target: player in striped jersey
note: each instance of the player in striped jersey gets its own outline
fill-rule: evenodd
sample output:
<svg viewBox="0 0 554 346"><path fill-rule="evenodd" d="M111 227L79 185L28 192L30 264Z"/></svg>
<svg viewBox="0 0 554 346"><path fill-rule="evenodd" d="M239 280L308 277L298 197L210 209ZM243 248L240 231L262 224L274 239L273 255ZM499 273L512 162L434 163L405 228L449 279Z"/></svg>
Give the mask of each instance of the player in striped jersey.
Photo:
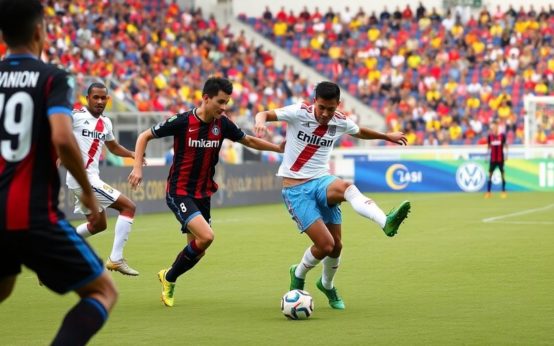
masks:
<svg viewBox="0 0 554 346"><path fill-rule="evenodd" d="M10 52L0 65L0 302L4 301L11 293L23 265L36 272L43 284L58 294L75 291L81 298L65 317L51 345L84 345L104 324L117 299L117 292L111 278L92 249L74 230L58 207L58 198L60 183L56 162L58 155L83 189L82 199L85 206L94 210L98 208L79 155L79 150L71 126L71 108L73 104L73 77L54 66L46 64L39 60L45 40L44 10L40 0L0 0L0 30ZM45 340L28 340L30 344L45 343ZM2 344L14 343L2 336ZM98 219L98 212L92 212L91 219ZM26 328L26 321L21 321L22 329ZM3 320L14 316L4 316Z"/></svg>
<svg viewBox="0 0 554 346"><path fill-rule="evenodd" d="M506 185L504 168L504 164L507 158L507 143L505 134L499 132L499 125L497 121L493 121L490 128L490 132L487 138L489 163L489 176L487 184L487 191L485 194L485 198L491 198L492 176L497 167L501 173L502 187L501 198L507 198L506 189Z"/></svg>
<svg viewBox="0 0 554 346"><path fill-rule="evenodd" d="M323 273L316 285L327 297L331 306L336 309L344 309L344 303L338 294L333 282L334 277L339 265L342 246L341 239L341 211L339 207L341 202L348 201L357 213L376 222L389 237L393 237L410 210L410 203L405 201L387 215L380 209L374 201L366 197L352 184L329 174L328 170L331 151L336 140L345 134L364 140L380 139L406 146L406 138L402 132L381 133L367 128L361 128L348 118L336 110L340 102L340 89L336 84L329 82L321 82L315 89L315 97L313 106L301 103L274 110L264 111L256 114L254 127L257 135L262 136L266 131L266 121L283 121L287 123L286 143L284 157L277 174L283 178L283 188L282 193L287 209L301 232L307 234L314 243L305 252L299 265L294 265L290 267L291 282L290 289L303 289L306 273L323 261Z"/></svg>
<svg viewBox="0 0 554 346"><path fill-rule="evenodd" d="M187 234L187 245L178 255L171 267L160 271L158 276L162 286L162 302L170 308L174 303L174 289L177 278L196 265L204 255L214 238L214 233L211 227L210 198L217 191L218 185L213 179L222 143L225 138L254 149L282 152L282 147L252 136L247 135L224 114L233 90L231 82L223 78L209 78L204 85L202 93L202 103L200 107L175 115L145 131L139 135L135 149L137 157L144 154L147 144L151 139L169 136L174 136L174 157L167 181L166 194L166 203L181 224L181 231ZM142 166L136 161L129 178L129 182L134 189L142 182Z"/></svg>
<svg viewBox="0 0 554 346"><path fill-rule="evenodd" d="M134 153L119 144L113 135L113 126L111 120L103 114L109 98L107 87L101 83L92 83L89 87L87 93L87 106L73 111L73 133L77 139L87 174L95 195L100 205L100 217L95 223L90 220L91 211L82 204L79 198L83 191L69 171L65 182L75 197L75 213L86 214L87 222L76 227L78 233L85 238L103 231L107 228L107 221L106 208L116 209L119 213L115 226L114 240L111 253L107 260L105 265L107 269L120 272L125 275L138 276L139 272L129 266L123 255L123 249L130 233L133 222L136 206L127 196L102 181L99 175L99 161L103 146L105 144L109 151L117 156L134 158ZM144 160L139 160L142 164Z"/></svg>

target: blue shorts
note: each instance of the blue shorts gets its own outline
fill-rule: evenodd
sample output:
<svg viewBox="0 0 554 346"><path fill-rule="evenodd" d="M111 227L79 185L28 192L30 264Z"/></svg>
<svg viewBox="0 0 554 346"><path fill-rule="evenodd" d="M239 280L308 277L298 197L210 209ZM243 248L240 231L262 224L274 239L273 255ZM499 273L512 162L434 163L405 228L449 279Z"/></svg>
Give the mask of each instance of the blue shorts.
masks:
<svg viewBox="0 0 554 346"><path fill-rule="evenodd" d="M303 232L320 218L326 224L341 224L342 220L339 204L329 206L327 202L327 188L337 177L330 175L308 181L302 184L290 187L282 188L282 194L283 198L289 212L296 223L300 231Z"/></svg>
<svg viewBox="0 0 554 346"><path fill-rule="evenodd" d="M23 231L11 232L0 230L0 279L21 273L22 264L35 271L44 285L54 291L61 294L83 287L97 278L105 271L102 261L88 244L65 219L53 224L47 224L40 228L31 228Z"/></svg>

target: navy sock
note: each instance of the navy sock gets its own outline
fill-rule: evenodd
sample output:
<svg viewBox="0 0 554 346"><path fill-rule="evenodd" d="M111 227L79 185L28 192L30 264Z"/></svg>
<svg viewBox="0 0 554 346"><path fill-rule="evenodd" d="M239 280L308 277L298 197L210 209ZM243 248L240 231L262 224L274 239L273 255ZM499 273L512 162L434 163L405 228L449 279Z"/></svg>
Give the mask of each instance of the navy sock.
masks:
<svg viewBox="0 0 554 346"><path fill-rule="evenodd" d="M488 181L487 190L487 192L490 192L491 191L492 181L490 178Z"/></svg>
<svg viewBox="0 0 554 346"><path fill-rule="evenodd" d="M84 298L67 313L58 332L52 343L53 346L70 345L85 345L97 331L99 331L108 317L108 313L104 306L97 300L93 298Z"/></svg>
<svg viewBox="0 0 554 346"><path fill-rule="evenodd" d="M502 191L505 192L505 187L506 183L504 179L502 179Z"/></svg>
<svg viewBox="0 0 554 346"><path fill-rule="evenodd" d="M180 275L191 269L198 263L201 258L203 254L202 250L198 248L194 240L193 240L180 252L169 270L166 274L166 280L170 282L175 282Z"/></svg>

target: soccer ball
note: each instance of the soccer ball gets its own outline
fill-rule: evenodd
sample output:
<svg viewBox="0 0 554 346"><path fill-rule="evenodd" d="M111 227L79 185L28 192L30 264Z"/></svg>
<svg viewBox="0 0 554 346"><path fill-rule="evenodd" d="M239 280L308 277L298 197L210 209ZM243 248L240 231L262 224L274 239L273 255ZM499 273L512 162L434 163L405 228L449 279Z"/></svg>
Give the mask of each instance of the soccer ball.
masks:
<svg viewBox="0 0 554 346"><path fill-rule="evenodd" d="M282 297L281 302L281 310L284 315L289 319L295 320L304 319L308 319L312 315L314 308L313 299L311 295L306 291L296 289L288 292Z"/></svg>

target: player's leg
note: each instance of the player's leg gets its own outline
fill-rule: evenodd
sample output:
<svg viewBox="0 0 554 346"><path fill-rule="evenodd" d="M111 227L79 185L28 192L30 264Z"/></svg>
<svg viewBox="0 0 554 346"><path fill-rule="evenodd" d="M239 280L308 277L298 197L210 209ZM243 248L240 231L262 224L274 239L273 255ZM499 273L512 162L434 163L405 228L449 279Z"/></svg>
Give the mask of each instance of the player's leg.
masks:
<svg viewBox="0 0 554 346"><path fill-rule="evenodd" d="M126 275L130 275L134 276L139 275L139 272L129 266L123 255L124 246L127 241L132 228L136 207L135 203L123 194L119 194L115 202L109 206L109 207L118 211L119 215L116 221L114 236L114 240L111 253L106 263L106 268L110 270L114 270Z"/></svg>
<svg viewBox="0 0 554 346"><path fill-rule="evenodd" d="M16 279L16 275L11 275L6 277L0 278L0 303L10 296L11 292L12 292L15 285Z"/></svg>
<svg viewBox="0 0 554 346"><path fill-rule="evenodd" d="M112 309L116 302L118 294L114 284L110 276L105 271L93 281L74 290L80 296L81 300L67 313L57 334L51 345L83 345L87 343L91 337L99 331L107 319L109 313Z"/></svg>
<svg viewBox="0 0 554 346"><path fill-rule="evenodd" d="M291 280L290 289L304 289L305 280L307 273L315 267L327 256L332 253L335 246L334 240L331 234L323 222L321 218L319 218L303 231L312 240L313 245L306 249L299 264L291 266L290 270Z"/></svg>
<svg viewBox="0 0 554 346"><path fill-rule="evenodd" d="M361 193L355 185L340 179L336 179L327 187L327 200L329 205L338 204L345 200L349 202L353 208L358 214L375 222L381 227L387 236L391 237L395 235L400 225L407 216L411 208L410 202L406 201L402 202L398 207L385 214L375 202Z"/></svg>
<svg viewBox="0 0 554 346"><path fill-rule="evenodd" d="M94 193L97 200L100 206L100 215L95 223L90 222L90 210L84 206L81 202L79 198L83 190L79 188L71 190L75 200L74 213L78 214L82 214L86 216L87 222L81 224L76 227L76 232L82 236L82 237L87 238L95 234L99 233L103 231L107 228L107 217L105 211L106 207L113 203L111 199L107 201L103 194L101 194L97 191L97 187L93 186Z"/></svg>
<svg viewBox="0 0 554 346"><path fill-rule="evenodd" d="M486 200L487 199L491 197L492 179L493 174L495 169L496 169L496 163L490 162L489 165L489 171L487 183L487 191L485 195Z"/></svg>
<svg viewBox="0 0 554 346"><path fill-rule="evenodd" d="M104 324L110 311L117 300L117 292L110 277L102 266L102 262L83 238L76 235L75 230L67 221L61 220L55 224L49 225L44 229L29 230L29 241L24 242L26 246L22 251L21 256L24 264L36 272L45 286L57 293L63 294L73 290L80 295L81 299L67 314L52 344L57 345L84 345Z"/></svg>
<svg viewBox="0 0 554 346"><path fill-rule="evenodd" d="M202 215L200 214L188 222L187 227L190 233L187 234L187 244L183 250L178 254L174 262L166 275L166 279L171 282L175 282L177 278L194 267L200 260L204 256L205 252L214 240L214 233L210 226Z"/></svg>
<svg viewBox="0 0 554 346"><path fill-rule="evenodd" d="M501 173L502 185L502 189L501 198L505 198L507 197L506 192L506 184L504 167L504 163L500 163L498 166Z"/></svg>
<svg viewBox="0 0 554 346"><path fill-rule="evenodd" d="M325 294L329 301L330 306L335 309L344 309L345 305L334 284L334 278L339 267L340 263L340 256L342 248L341 235L341 224L327 223L326 225L334 240L335 247L332 252L322 260L323 268L322 275L317 282L316 285L319 290Z"/></svg>
<svg viewBox="0 0 554 346"><path fill-rule="evenodd" d="M316 193L318 186L318 179L316 179L297 186L283 188L282 192L282 196L288 211L295 222L300 232L306 233L311 238L314 245L306 249L299 264L294 264L289 268L290 278L290 289L303 289L305 277L308 271L315 267L333 248L333 239L326 228L321 218L321 214L316 201Z"/></svg>
<svg viewBox="0 0 554 346"><path fill-rule="evenodd" d="M165 305L170 307L174 305L174 289L177 278L195 266L203 256L205 251L214 240L214 233L210 226L209 222L211 218L210 211L210 198L194 199L186 197L182 197L172 196L168 194L166 198L167 205L172 211L181 225L181 231L187 235L187 244L183 250L178 254L170 269L163 269L158 272L158 277L162 285L162 301Z"/></svg>
<svg viewBox="0 0 554 346"><path fill-rule="evenodd" d="M107 217L106 212L103 208L100 212L96 222L92 223L90 220L90 215L87 210L86 216L87 222L79 225L76 228L77 233L81 235L82 237L87 238L93 235L101 232L107 229Z"/></svg>

